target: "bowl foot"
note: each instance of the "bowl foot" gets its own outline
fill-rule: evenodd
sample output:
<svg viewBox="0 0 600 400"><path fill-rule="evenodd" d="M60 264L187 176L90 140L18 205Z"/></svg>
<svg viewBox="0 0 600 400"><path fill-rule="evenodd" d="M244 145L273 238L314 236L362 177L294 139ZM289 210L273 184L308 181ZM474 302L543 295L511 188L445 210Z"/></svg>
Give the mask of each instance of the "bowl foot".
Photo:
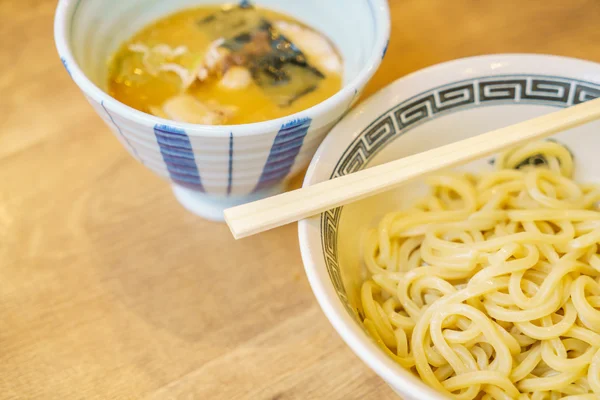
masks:
<svg viewBox="0 0 600 400"><path fill-rule="evenodd" d="M224 221L223 211L228 208L257 200L280 193L284 190L284 185L282 184L244 196L235 196L230 197L209 195L176 185L172 185L172 189L178 201L189 211L199 216L208 220L222 222Z"/></svg>

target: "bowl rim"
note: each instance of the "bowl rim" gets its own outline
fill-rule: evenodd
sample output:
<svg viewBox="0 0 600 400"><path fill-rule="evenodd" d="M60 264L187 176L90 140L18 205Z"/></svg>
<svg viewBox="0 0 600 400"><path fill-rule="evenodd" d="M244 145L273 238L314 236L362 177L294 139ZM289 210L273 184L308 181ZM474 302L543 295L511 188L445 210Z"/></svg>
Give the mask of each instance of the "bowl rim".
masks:
<svg viewBox="0 0 600 400"><path fill-rule="evenodd" d="M400 366L381 351L378 347L362 330L344 307L333 287L324 261L321 240L314 240L315 231L321 234L321 214L298 222L298 233L301 256L310 286L323 312L338 334L359 358L394 389L401 388L403 393L417 393L420 400L446 400L446 397ZM598 70L596 79L600 85L600 64L588 60L547 54L516 53L481 55L456 59L436 64L410 73L388 84L347 114L343 120L348 120L359 115L374 102L381 101L382 97L393 95L395 89L399 84L419 78L423 78L430 74L446 70L454 70L460 66L465 66L473 62L498 62L507 61L524 63L524 70L528 62L541 63L564 62ZM332 148L331 144L338 140L339 136L334 130L321 144L310 163L303 182L303 187L310 185L316 173L322 166L320 162L324 154ZM363 126L361 125L344 134L351 141ZM345 149L342 145L339 150L339 159L343 156ZM399 103L402 98L411 96L399 95L396 99ZM312 243L318 243L318 248L313 247ZM472 78L483 76L479 73ZM448 83L455 82L449 78ZM565 77L571 75L565 72Z"/></svg>
<svg viewBox="0 0 600 400"><path fill-rule="evenodd" d="M135 109L115 99L92 82L81 69L74 57L71 50L70 25L69 20L81 0L59 0L55 13L54 22L54 33L55 45L60 58L72 79L84 94L120 115L144 126L153 127L157 125L167 125L174 128L184 130L189 137L221 137L235 130L235 136L251 136L279 130L284 124L314 116L315 113L324 114L330 112L340 103L344 100L355 95L358 89L363 87L372 77L384 58L389 41L391 25L388 2L384 0L366 0L370 6L373 12L375 35L375 43L367 60L356 76L332 96L309 108L293 114L275 119L253 123L233 125L206 125L178 122L154 116Z"/></svg>

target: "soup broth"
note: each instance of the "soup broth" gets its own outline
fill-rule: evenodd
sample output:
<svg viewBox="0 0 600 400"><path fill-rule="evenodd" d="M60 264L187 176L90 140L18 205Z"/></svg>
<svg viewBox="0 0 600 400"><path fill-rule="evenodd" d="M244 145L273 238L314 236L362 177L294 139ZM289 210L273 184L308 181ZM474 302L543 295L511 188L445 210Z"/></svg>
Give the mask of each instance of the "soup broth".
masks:
<svg viewBox="0 0 600 400"><path fill-rule="evenodd" d="M219 7L213 6L184 10L156 21L143 29L122 45L110 62L108 89L112 97L136 109L164 118L185 122L205 124L240 124L264 121L289 115L316 105L339 91L342 83L342 61L336 49L324 35L281 13L243 4Z"/></svg>

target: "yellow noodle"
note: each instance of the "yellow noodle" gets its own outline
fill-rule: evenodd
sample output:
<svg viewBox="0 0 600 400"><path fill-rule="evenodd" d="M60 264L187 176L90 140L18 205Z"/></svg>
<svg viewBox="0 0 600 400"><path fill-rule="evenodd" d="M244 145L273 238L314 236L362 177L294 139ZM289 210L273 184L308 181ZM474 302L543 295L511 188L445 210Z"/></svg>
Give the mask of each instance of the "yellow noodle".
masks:
<svg viewBox="0 0 600 400"><path fill-rule="evenodd" d="M547 141L533 143L507 151L496 160L496 170L478 175L454 173L428 178L432 191L410 208L389 214L364 238L364 260L369 276L362 285L361 302L365 326L379 345L399 364L417 373L424 382L451 398L462 400L479 399L600 399L600 214L596 204L600 199L600 188L589 184L578 184L571 179L574 167L571 153L558 143ZM532 156L546 160L543 166L524 165Z"/></svg>

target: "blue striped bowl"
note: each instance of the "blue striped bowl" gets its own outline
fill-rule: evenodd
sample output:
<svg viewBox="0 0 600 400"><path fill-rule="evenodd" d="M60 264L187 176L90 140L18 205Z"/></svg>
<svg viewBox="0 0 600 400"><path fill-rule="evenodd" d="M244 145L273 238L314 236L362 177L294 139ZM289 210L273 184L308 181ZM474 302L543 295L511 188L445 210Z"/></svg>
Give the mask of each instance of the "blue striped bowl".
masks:
<svg viewBox="0 0 600 400"><path fill-rule="evenodd" d="M108 71L107 61L121 43L151 21L183 8L225 2L206 0L173 0L169 1L143 0L59 0L55 19L55 38L58 52L67 71L97 112L133 157L160 176L169 180L178 199L186 208L206 218L221 220L224 208L280 192L289 178L306 167L324 137L357 99L365 85L377 69L386 51L389 37L389 14L386 0L304 0L257 0L258 5L285 12L318 29L330 37L341 51L345 63L344 86L338 93L314 107L288 117L252 124L225 126L211 126L179 123L152 116L131 108L110 97L105 91Z"/></svg>

